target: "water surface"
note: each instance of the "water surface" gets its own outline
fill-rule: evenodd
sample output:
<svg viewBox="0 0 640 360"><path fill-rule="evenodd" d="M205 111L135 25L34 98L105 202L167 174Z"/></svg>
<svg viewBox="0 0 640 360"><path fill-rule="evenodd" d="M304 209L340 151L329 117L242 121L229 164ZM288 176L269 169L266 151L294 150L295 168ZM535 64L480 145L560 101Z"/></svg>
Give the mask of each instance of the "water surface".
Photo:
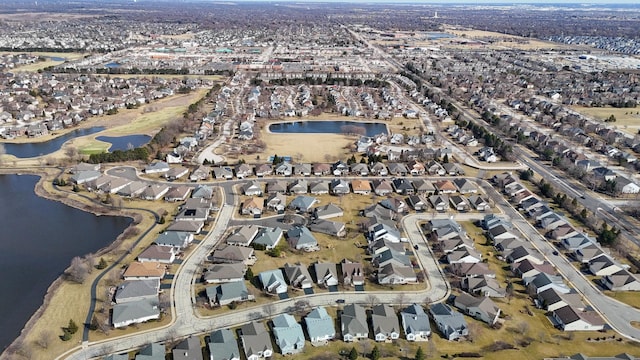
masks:
<svg viewBox="0 0 640 360"><path fill-rule="evenodd" d="M60 136L45 142L29 143L3 143L7 155L8 154L13 155L19 158L29 158L43 155L47 155L60 149L65 142L74 138L90 135L104 130L106 128L97 126L98 127L84 128L79 128Z"/></svg>
<svg viewBox="0 0 640 360"><path fill-rule="evenodd" d="M357 126L365 129L366 136L374 136L382 133L387 134L387 126L383 123L376 123L349 121L300 121L296 122L291 122L275 123L270 125L269 130L274 133L333 133L340 134L345 133L345 127Z"/></svg>
<svg viewBox="0 0 640 360"><path fill-rule="evenodd" d="M112 152L116 150L127 150L139 147L144 145L148 143L151 139L151 137L147 135L130 135L126 136L114 137L102 136L96 137L96 139L102 141L112 144L108 151Z"/></svg>
<svg viewBox="0 0 640 360"><path fill-rule="evenodd" d="M3 275L0 305L0 351L5 349L19 334L25 324L42 303L48 287L68 267L72 258L94 252L110 244L131 222L131 218L107 216L97 216L35 195L34 187L38 180L38 176L28 175L0 175L0 247L0 271ZM66 324L51 324L51 329L56 336L62 334L60 328ZM82 318L74 319L81 328L85 313ZM73 306L73 300L68 306Z"/></svg>

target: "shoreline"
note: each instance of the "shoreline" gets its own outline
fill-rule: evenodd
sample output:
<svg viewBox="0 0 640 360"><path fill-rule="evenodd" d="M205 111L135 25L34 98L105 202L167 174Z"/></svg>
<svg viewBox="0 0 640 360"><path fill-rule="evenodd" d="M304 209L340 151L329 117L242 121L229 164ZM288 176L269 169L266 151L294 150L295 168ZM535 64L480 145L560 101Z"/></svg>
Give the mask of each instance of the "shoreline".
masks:
<svg viewBox="0 0 640 360"><path fill-rule="evenodd" d="M280 133L271 131L271 125L284 124L298 123L311 122L345 122L357 124L359 123L370 124L377 124L384 125L387 132L387 135L391 134L388 123L377 119L373 120L362 120L358 118L347 117L347 119L328 119L330 118L316 119L300 118L297 120L273 120L268 122L265 127L265 131L270 134L293 134L291 133ZM332 132L324 133L295 133L298 134L327 134L346 135L350 134L336 133Z"/></svg>
<svg viewBox="0 0 640 360"><path fill-rule="evenodd" d="M52 201L58 202L70 207L99 216L113 216L126 217L132 220L131 224L109 244L92 254L100 256L115 250L123 241L122 235L131 227L139 223L141 219L141 215L135 213L123 212L107 208L107 206L93 207L76 200L50 193L44 186L45 181L49 181L52 175L45 170L24 169L20 171L9 169L0 169L0 174L5 175L34 175L39 177L34 189L34 194L39 197ZM8 350L24 341L31 330L43 314L51 304L51 300L56 290L60 288L64 282L64 274L68 268L68 266L47 288L41 304L33 314L29 318L21 330L19 335L0 353L0 359L7 359L9 355ZM84 256L84 254L77 256Z"/></svg>

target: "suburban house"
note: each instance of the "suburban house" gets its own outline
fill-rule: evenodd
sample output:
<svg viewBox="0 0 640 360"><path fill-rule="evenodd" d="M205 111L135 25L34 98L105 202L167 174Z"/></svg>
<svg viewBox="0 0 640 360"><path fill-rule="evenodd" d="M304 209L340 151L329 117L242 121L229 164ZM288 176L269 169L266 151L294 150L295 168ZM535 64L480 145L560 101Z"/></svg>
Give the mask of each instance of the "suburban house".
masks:
<svg viewBox="0 0 640 360"><path fill-rule="evenodd" d="M136 356L135 360L161 360L165 359L166 353L166 349L164 344L156 343L151 343L140 350L140 351Z"/></svg>
<svg viewBox="0 0 640 360"><path fill-rule="evenodd" d="M314 195L318 195L327 194L329 193L329 182L324 180L321 180L317 181L311 181L309 184L309 192Z"/></svg>
<svg viewBox="0 0 640 360"><path fill-rule="evenodd" d="M346 235L346 224L342 222L333 221L320 219L317 219L308 224L308 228L312 231L329 235L336 237L342 237ZM314 251L318 247L314 247L309 249Z"/></svg>
<svg viewBox="0 0 640 360"><path fill-rule="evenodd" d="M135 198L140 196L148 186L146 182L138 181L133 181L119 190L118 189L117 194L123 197L130 198Z"/></svg>
<svg viewBox="0 0 640 360"><path fill-rule="evenodd" d="M226 242L228 245L245 246L249 246L258 233L262 229L255 225L245 225L247 226L242 226L234 230L231 235L227 237Z"/></svg>
<svg viewBox="0 0 640 360"><path fill-rule="evenodd" d="M213 170L214 178L218 179L222 179L231 180L233 177L233 169L230 167L224 166L220 166L218 167L214 167Z"/></svg>
<svg viewBox="0 0 640 360"><path fill-rule="evenodd" d="M157 162L147 165L144 169L145 174L164 173L170 170L170 166L165 162L159 161L161 162Z"/></svg>
<svg viewBox="0 0 640 360"><path fill-rule="evenodd" d="M408 195L412 195L414 192L414 188L411 182L411 181L408 180L404 178L397 178L391 181L395 192L399 194Z"/></svg>
<svg viewBox="0 0 640 360"><path fill-rule="evenodd" d="M285 281L281 269L277 269L275 270L269 270L261 272L258 277L265 291L272 294L286 294L287 290L287 285Z"/></svg>
<svg viewBox="0 0 640 360"><path fill-rule="evenodd" d="M360 180L356 179L351 181L351 186L354 194L367 195L371 194L372 188L371 184L369 180Z"/></svg>
<svg viewBox="0 0 640 360"><path fill-rule="evenodd" d="M142 299L129 302L122 303L114 305L112 311L112 323L114 328L118 328L125 327L132 324L142 323L151 320L160 319L160 310L158 306L158 299Z"/></svg>
<svg viewBox="0 0 640 360"><path fill-rule="evenodd" d="M313 209L313 216L317 219L327 219L335 217L340 217L344 215L343 209L331 203L325 205L317 207Z"/></svg>
<svg viewBox="0 0 640 360"><path fill-rule="evenodd" d="M255 181L250 181L242 185L241 189L243 194L247 196L260 196L263 194L262 185L260 182L253 180Z"/></svg>
<svg viewBox="0 0 640 360"><path fill-rule="evenodd" d="M269 181L266 186L267 188L267 192L271 194L277 192L282 193L286 193L288 189L288 182L283 180L277 180L273 181Z"/></svg>
<svg viewBox="0 0 640 360"><path fill-rule="evenodd" d="M537 264L527 259L520 262L512 264L511 269L515 276L518 276L523 279L526 278L531 278L535 276L540 273L546 273L550 275L556 275L555 267L547 261L541 264Z"/></svg>
<svg viewBox="0 0 640 360"><path fill-rule="evenodd" d="M572 255L578 261L584 264L589 262L597 258L602 256L606 256L606 255L601 248L594 244L591 244L584 247L575 250Z"/></svg>
<svg viewBox="0 0 640 360"><path fill-rule="evenodd" d="M408 210L406 203L400 199L394 198L387 198L383 200L378 203L383 207L392 211L395 213L400 214L406 213Z"/></svg>
<svg viewBox="0 0 640 360"><path fill-rule="evenodd" d="M189 176L189 180L194 182L200 180L204 181L209 179L211 175L211 168L205 165L201 165L193 171Z"/></svg>
<svg viewBox="0 0 640 360"><path fill-rule="evenodd" d="M447 195L431 195L428 199L432 206L436 211L441 211L439 212L446 211L449 207L449 199Z"/></svg>
<svg viewBox="0 0 640 360"><path fill-rule="evenodd" d="M383 342L394 340L400 338L400 327L397 315L392 307L386 304L380 304L373 306L371 316L373 333L375 341L379 342Z"/></svg>
<svg viewBox="0 0 640 360"><path fill-rule="evenodd" d="M417 283L417 276L415 272L412 267L408 266L397 265L393 263L388 263L378 269L378 273L377 278L378 283L382 285L401 285L409 283Z"/></svg>
<svg viewBox="0 0 640 360"><path fill-rule="evenodd" d="M394 189L392 184L391 181L384 179L377 179L372 181L373 189L374 189L374 193L379 196L384 196L394 192Z"/></svg>
<svg viewBox="0 0 640 360"><path fill-rule="evenodd" d="M451 253L447 254L446 259L449 264L462 263L476 263L482 261L481 254L476 250L472 248L464 247L457 250L452 251Z"/></svg>
<svg viewBox="0 0 640 360"><path fill-rule="evenodd" d="M468 211L470 207L468 202L466 198L462 195L451 195L449 198L450 203L452 208L456 209L458 211Z"/></svg>
<svg viewBox="0 0 640 360"><path fill-rule="evenodd" d="M413 184L416 193L421 194L425 194L432 193L435 191L435 187L434 187L432 182L422 179L416 179L412 181L412 186Z"/></svg>
<svg viewBox="0 0 640 360"><path fill-rule="evenodd" d="M333 318L331 318L324 307L315 307L304 319L305 323L311 343L315 346L322 345L326 345L328 341L334 339L336 335L335 327Z"/></svg>
<svg viewBox="0 0 640 360"><path fill-rule="evenodd" d="M202 350L199 337L195 336L191 336L186 339L182 341L172 350L173 360L203 360Z"/></svg>
<svg viewBox="0 0 640 360"><path fill-rule="evenodd" d="M559 292L565 294L570 292L572 290L564 282L562 276L553 275L549 275L545 273L540 273L529 279L524 279L524 281L527 286L528 291L530 295L538 294L550 288L553 288Z"/></svg>
<svg viewBox="0 0 640 360"><path fill-rule="evenodd" d="M332 169L331 165L324 163L317 163L312 166L312 171L315 176L325 176L330 174L332 170Z"/></svg>
<svg viewBox="0 0 640 360"><path fill-rule="evenodd" d="M420 212L427 210L429 208L428 204L421 196L417 195L412 195L408 196L406 201L415 211Z"/></svg>
<svg viewBox="0 0 640 360"><path fill-rule="evenodd" d="M356 304L350 304L345 306L341 316L341 332L343 337L343 341L348 342L357 341L361 339L368 339L369 331L367 320L367 315L363 306Z"/></svg>
<svg viewBox="0 0 640 360"><path fill-rule="evenodd" d="M197 198L212 199L214 193L214 189L213 187L208 185L201 184L196 186L192 193L192 198Z"/></svg>
<svg viewBox="0 0 640 360"><path fill-rule="evenodd" d="M569 305L575 309L583 310L585 307L580 294L574 291L567 293L560 292L553 288L549 288L537 294L537 298L535 298L536 306L544 309L548 311L553 311L562 307Z"/></svg>
<svg viewBox="0 0 640 360"><path fill-rule="evenodd" d="M153 262L132 262L125 271L123 275L124 280L135 280L156 279L161 280L165 275L166 269L166 265L161 263Z"/></svg>
<svg viewBox="0 0 640 360"><path fill-rule="evenodd" d="M430 306L429 312L438 329L444 338L451 341L468 335L469 331L468 326L462 314L455 311L445 304L441 303L437 303Z"/></svg>
<svg viewBox="0 0 640 360"><path fill-rule="evenodd" d="M296 354L303 351L305 344L305 339L301 325L297 322L293 316L288 314L281 314L272 319L272 329L275 339L280 351L283 355Z"/></svg>
<svg viewBox="0 0 640 360"><path fill-rule="evenodd" d="M313 285L313 280L310 275L308 271L306 266L298 263L291 265L289 263L285 263L284 268L284 272L290 285L296 288L305 289L311 289Z"/></svg>
<svg viewBox="0 0 640 360"><path fill-rule="evenodd" d="M164 196L169 191L170 187L166 185L162 184L152 184L145 188L141 194L140 197L145 200L152 201L158 200Z"/></svg>
<svg viewBox="0 0 640 360"><path fill-rule="evenodd" d="M169 169L169 171L165 172L163 176L166 178L164 179L170 180L170 181L179 179L185 176L189 173L189 169L181 166L177 166L179 167L174 167Z"/></svg>
<svg viewBox="0 0 640 360"><path fill-rule="evenodd" d="M538 257L537 252L524 246L520 246L513 249L506 254L505 259L510 263L516 263L527 259L536 264L542 264L544 261Z"/></svg>
<svg viewBox="0 0 640 360"><path fill-rule="evenodd" d="M138 262L154 262L166 264L171 264L175 259L175 251L173 247L169 246L158 245L152 244L137 256Z"/></svg>
<svg viewBox="0 0 640 360"><path fill-rule="evenodd" d="M460 263L452 264L448 266L448 271L454 275L463 278L482 276L492 277L495 278L496 274L491 270L489 268L487 264L482 262L477 263Z"/></svg>
<svg viewBox="0 0 640 360"><path fill-rule="evenodd" d="M220 329L211 333L209 337L208 347L210 355L210 360L240 360L240 353L237 341L232 331L228 329Z"/></svg>
<svg viewBox="0 0 640 360"><path fill-rule="evenodd" d="M312 169L311 164L306 163L304 164L295 164L293 167L293 171L295 175L300 176L310 176L312 172Z"/></svg>
<svg viewBox="0 0 640 360"><path fill-rule="evenodd" d="M341 269L343 277L343 284L347 286L353 286L357 287L359 286L363 286L365 281L365 276L362 264L359 262L353 262L344 258L341 264Z"/></svg>
<svg viewBox="0 0 640 360"><path fill-rule="evenodd" d="M472 182L465 178L459 178L452 181L458 190L459 193L462 194L477 193L478 191L476 186Z"/></svg>
<svg viewBox="0 0 640 360"><path fill-rule="evenodd" d="M295 198L291 202L288 207L293 210L299 213L307 213L311 210L312 206L320 201L314 197L300 195Z"/></svg>
<svg viewBox="0 0 640 360"><path fill-rule="evenodd" d="M166 194L165 193L164 199L167 201L172 202L185 201L186 199L189 195L192 189L188 186L172 186Z"/></svg>
<svg viewBox="0 0 640 360"><path fill-rule="evenodd" d="M454 183L450 180L440 180L433 183L435 188L439 191L440 194L450 194L455 193L459 190L458 189Z"/></svg>
<svg viewBox="0 0 640 360"><path fill-rule="evenodd" d="M336 289L339 282L338 279L336 264L334 263L318 262L312 265L316 276L317 284L324 287L328 288L331 290Z"/></svg>
<svg viewBox="0 0 640 360"><path fill-rule="evenodd" d="M159 245L166 246L172 246L176 252L179 252L186 248L193 240L193 234L187 232L175 231L165 231L156 238L154 242Z"/></svg>
<svg viewBox="0 0 640 360"><path fill-rule="evenodd" d="M343 179L335 179L330 182L330 187L332 194L336 195L340 195L349 194L351 190L350 185L348 181Z"/></svg>
<svg viewBox="0 0 640 360"><path fill-rule="evenodd" d="M250 294L244 281L240 280L241 281L227 282L214 286L207 287L205 290L210 306L214 306L216 304L223 306L235 302L241 302L254 300L254 295Z"/></svg>
<svg viewBox="0 0 640 360"><path fill-rule="evenodd" d="M195 234L199 234L204 227L204 221L198 221L184 220L182 221L176 221L172 223L167 227L166 231L169 232L177 231L182 232L187 232Z"/></svg>
<svg viewBox="0 0 640 360"><path fill-rule="evenodd" d="M255 167L255 172L257 177L263 177L267 176L272 175L273 171L271 164L261 164Z"/></svg>
<svg viewBox="0 0 640 360"><path fill-rule="evenodd" d="M245 163L242 163L235 166L235 174L238 179L243 179L247 177L249 177L253 175L253 168L252 166Z"/></svg>
<svg viewBox="0 0 640 360"><path fill-rule="evenodd" d="M266 203L267 209L275 211L279 214L283 214L285 212L287 200L287 196L282 193L273 193L268 196Z"/></svg>
<svg viewBox="0 0 640 360"><path fill-rule="evenodd" d="M461 288L470 293L486 297L505 297L506 293L505 289L501 287L496 279L492 277L486 276L480 276L476 277L468 277L462 280Z"/></svg>
<svg viewBox="0 0 640 360"><path fill-rule="evenodd" d="M259 197L251 197L243 202L241 208L241 215L251 215L255 218L259 218L262 214L264 207L264 199Z"/></svg>
<svg viewBox="0 0 640 360"><path fill-rule="evenodd" d="M603 286L608 289L612 291L640 291L640 283L635 275L631 273L627 270L621 270L609 275L605 275L600 281Z"/></svg>
<svg viewBox="0 0 640 360"><path fill-rule="evenodd" d="M254 264L256 260L254 249L249 247L244 247L228 245L215 249L210 259L214 263L243 263L250 266Z"/></svg>
<svg viewBox="0 0 640 360"><path fill-rule="evenodd" d="M427 341L431 333L430 320L421 305L413 304L402 310L400 314L402 325L405 335L407 341Z"/></svg>
<svg viewBox="0 0 640 360"><path fill-rule="evenodd" d="M588 264L589 271L594 275L599 276L603 276L610 275L616 273L623 269L617 263L613 261L610 257L605 255L606 256L600 256L596 258L591 260Z"/></svg>
<svg viewBox="0 0 640 360"><path fill-rule="evenodd" d="M283 237L283 230L278 227L274 228L262 227L258 231L254 238L252 243L256 245L264 246L266 250L274 249L277 245Z"/></svg>
<svg viewBox="0 0 640 360"><path fill-rule="evenodd" d="M397 243L401 241L401 236L399 230L393 226L385 223L377 223L368 227L368 238L370 242L374 242L383 239L393 242Z"/></svg>
<svg viewBox="0 0 640 360"><path fill-rule="evenodd" d="M377 162L371 166L370 170L373 175L380 176L387 176L389 173L388 169L386 165L380 162Z"/></svg>
<svg viewBox="0 0 640 360"><path fill-rule="evenodd" d="M244 325L240 329L241 337L240 335L241 340L247 360L257 360L261 358L270 358L273 354L273 349L270 336L263 324L254 321Z"/></svg>
<svg viewBox="0 0 640 360"><path fill-rule="evenodd" d="M605 323L601 317L594 311L578 311L570 306L568 305L552 311L552 317L555 322L557 327L564 331L598 331L604 329Z"/></svg>
<svg viewBox="0 0 640 360"><path fill-rule="evenodd" d="M456 297L454 301L454 306L461 310L466 314L486 323L492 325L498 321L501 311L493 301L488 297L475 297L466 293L462 293Z"/></svg>
<svg viewBox="0 0 640 360"><path fill-rule="evenodd" d="M308 181L305 179L297 179L290 183L288 187L288 193L293 194L306 194L308 191Z"/></svg>
<svg viewBox="0 0 640 360"><path fill-rule="evenodd" d="M213 284L220 283L240 281L243 280L246 272L246 268L244 264L240 262L236 263L220 264L211 265L203 275L203 281L209 284Z"/></svg>
<svg viewBox="0 0 640 360"><path fill-rule="evenodd" d="M370 172L368 165L364 163L355 163L357 164L352 164L350 167L350 172L355 175L366 176L368 176Z"/></svg>
<svg viewBox="0 0 640 360"><path fill-rule="evenodd" d="M307 227L303 226L295 226L288 230L286 234L287 240L290 246L298 250L310 251L314 251L318 250L318 244L316 239Z"/></svg>
<svg viewBox="0 0 640 360"><path fill-rule="evenodd" d="M147 299L156 299L157 301L160 284L160 279L150 279L146 280L139 280L125 281L117 287L114 299L116 303L123 303Z"/></svg>

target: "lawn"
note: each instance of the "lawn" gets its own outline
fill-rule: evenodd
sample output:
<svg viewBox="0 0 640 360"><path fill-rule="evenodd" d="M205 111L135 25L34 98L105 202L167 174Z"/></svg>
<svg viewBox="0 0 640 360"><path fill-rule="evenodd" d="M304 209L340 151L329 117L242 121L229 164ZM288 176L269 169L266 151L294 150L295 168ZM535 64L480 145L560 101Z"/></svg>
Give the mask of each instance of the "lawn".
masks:
<svg viewBox="0 0 640 360"><path fill-rule="evenodd" d="M631 135L636 135L640 127L640 110L635 108L624 108L602 107L594 107L572 106L572 109L584 115L599 121L603 122L612 115L616 118L616 122L606 123L608 125L615 126Z"/></svg>
<svg viewBox="0 0 640 360"><path fill-rule="evenodd" d="M49 59L44 61L38 61L32 64L27 64L15 67L12 71L19 71L32 72L40 70L50 66L54 66L59 65L66 61L54 61ZM29 52L27 53L35 56L52 57L57 57L64 58L68 60L75 60L83 57L85 55L81 53L67 53L45 52ZM22 54L26 52L2 52L5 54L13 53L16 54Z"/></svg>
<svg viewBox="0 0 640 360"><path fill-rule="evenodd" d="M640 293L636 292L628 291L621 291L617 292L611 291L605 291L604 293L609 296L623 303L627 304L636 308L640 309Z"/></svg>

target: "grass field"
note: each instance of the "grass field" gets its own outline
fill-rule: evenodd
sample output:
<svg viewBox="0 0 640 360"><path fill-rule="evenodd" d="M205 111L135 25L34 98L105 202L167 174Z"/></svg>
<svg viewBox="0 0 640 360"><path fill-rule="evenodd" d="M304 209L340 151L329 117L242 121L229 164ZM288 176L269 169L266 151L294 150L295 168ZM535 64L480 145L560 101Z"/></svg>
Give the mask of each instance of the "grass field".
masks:
<svg viewBox="0 0 640 360"><path fill-rule="evenodd" d="M602 122L613 114L616 117L616 122L605 123L610 126L614 126L621 130L626 132L631 135L637 135L640 128L640 108L624 108L602 107L592 107L572 106L572 109L586 116Z"/></svg>
<svg viewBox="0 0 640 360"><path fill-rule="evenodd" d="M47 60L45 61L38 61L32 64L28 64L20 66L15 67L12 71L20 71L31 72L40 70L50 66L55 66L63 63L66 61L59 61ZM78 53L67 53L45 52L27 52L27 53L35 56L52 57L57 57L64 58L67 60L75 60L83 57L86 54ZM3 52L3 54L23 54L26 52Z"/></svg>

